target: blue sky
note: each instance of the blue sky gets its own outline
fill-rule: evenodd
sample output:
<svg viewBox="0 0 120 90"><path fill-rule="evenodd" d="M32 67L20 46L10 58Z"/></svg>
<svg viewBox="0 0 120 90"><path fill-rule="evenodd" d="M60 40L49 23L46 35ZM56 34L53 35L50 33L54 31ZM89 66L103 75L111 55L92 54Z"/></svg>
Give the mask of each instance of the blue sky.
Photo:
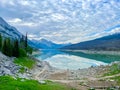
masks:
<svg viewBox="0 0 120 90"><path fill-rule="evenodd" d="M75 43L93 39L100 37L120 31L120 21L120 0L0 0L0 16L4 18L8 23L16 27L18 30L24 34L28 31L29 37L30 39L34 39L38 40L42 38L44 38L48 40L50 40L56 43L70 43L68 42Z"/></svg>

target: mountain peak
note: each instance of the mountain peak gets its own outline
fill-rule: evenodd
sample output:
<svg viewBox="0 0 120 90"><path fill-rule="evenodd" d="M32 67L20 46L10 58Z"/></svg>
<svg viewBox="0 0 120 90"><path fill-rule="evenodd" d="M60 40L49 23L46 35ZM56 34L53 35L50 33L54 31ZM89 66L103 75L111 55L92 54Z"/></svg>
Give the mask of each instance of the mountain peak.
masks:
<svg viewBox="0 0 120 90"><path fill-rule="evenodd" d="M45 39L40 39L40 42L48 43L52 43L53 45L53 42Z"/></svg>

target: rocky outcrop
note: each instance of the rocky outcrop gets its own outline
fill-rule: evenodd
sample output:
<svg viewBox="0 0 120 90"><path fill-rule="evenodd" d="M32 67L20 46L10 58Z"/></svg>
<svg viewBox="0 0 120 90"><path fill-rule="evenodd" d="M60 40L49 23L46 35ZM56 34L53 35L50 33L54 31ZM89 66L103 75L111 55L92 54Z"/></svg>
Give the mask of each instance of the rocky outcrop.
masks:
<svg viewBox="0 0 120 90"><path fill-rule="evenodd" d="M19 72L22 66L19 66L14 63L14 57L8 57L3 54L0 52L0 76L9 75L14 76L12 77L17 77L30 79L31 78L31 74L29 73L27 69L26 68L26 73L21 73Z"/></svg>
<svg viewBox="0 0 120 90"><path fill-rule="evenodd" d="M0 52L0 76L5 75L10 75L15 76L17 72L18 73L20 69L20 66L14 64L13 62L14 58L13 57L11 58L4 55Z"/></svg>

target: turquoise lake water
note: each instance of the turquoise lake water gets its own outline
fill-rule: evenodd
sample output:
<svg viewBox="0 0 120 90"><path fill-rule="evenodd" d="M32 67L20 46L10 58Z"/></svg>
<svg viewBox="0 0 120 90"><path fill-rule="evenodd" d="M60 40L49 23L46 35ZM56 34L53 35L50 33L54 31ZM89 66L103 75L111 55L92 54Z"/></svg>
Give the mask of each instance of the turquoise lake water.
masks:
<svg viewBox="0 0 120 90"><path fill-rule="evenodd" d="M68 51L52 50L42 50L41 49L40 54L35 55L36 58L40 60L43 60L49 62L49 64L53 67L60 69L69 69L74 70L86 68L93 66L106 65L112 62L116 61L120 61L120 56L118 55L108 55L102 54L104 55L100 54L87 54L82 52Z"/></svg>

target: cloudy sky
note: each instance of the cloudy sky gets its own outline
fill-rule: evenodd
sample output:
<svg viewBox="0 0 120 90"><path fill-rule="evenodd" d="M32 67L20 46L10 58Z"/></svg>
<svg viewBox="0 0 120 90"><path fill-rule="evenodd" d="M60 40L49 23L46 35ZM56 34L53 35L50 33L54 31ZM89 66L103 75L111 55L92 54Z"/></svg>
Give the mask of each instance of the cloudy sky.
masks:
<svg viewBox="0 0 120 90"><path fill-rule="evenodd" d="M48 40L50 40L57 43L67 43L72 42L70 43L75 43L92 39L120 31L120 0L0 0L0 16L4 18L9 24L15 26L18 30L24 34L28 32L30 38L40 40L38 39L44 38Z"/></svg>

